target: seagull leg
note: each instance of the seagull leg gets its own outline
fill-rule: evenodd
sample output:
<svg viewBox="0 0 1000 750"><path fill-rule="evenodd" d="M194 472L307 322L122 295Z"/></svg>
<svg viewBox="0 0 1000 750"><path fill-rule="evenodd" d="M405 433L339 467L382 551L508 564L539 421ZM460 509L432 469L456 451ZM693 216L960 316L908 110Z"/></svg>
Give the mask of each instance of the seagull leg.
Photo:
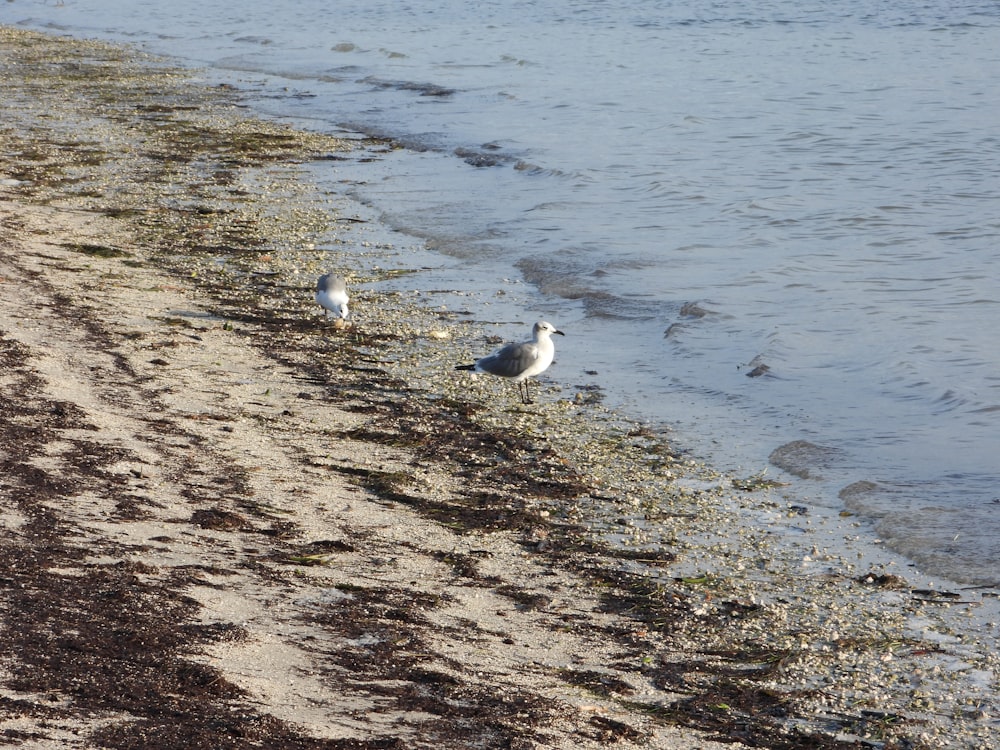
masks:
<svg viewBox="0 0 1000 750"><path fill-rule="evenodd" d="M529 382L526 378L525 380L518 383L519 393L521 393L522 403L527 405L533 403L530 397L530 387ZM521 390L523 385L523 391Z"/></svg>

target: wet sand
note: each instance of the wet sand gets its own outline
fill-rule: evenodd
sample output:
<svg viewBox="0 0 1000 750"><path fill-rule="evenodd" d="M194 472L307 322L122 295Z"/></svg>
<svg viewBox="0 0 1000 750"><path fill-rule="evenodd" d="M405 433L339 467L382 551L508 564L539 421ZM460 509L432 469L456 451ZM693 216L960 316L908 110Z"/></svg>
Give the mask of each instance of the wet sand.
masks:
<svg viewBox="0 0 1000 750"><path fill-rule="evenodd" d="M510 386L454 373L453 364L496 343L464 314L379 286L407 268L392 249L365 242L365 228L341 213L344 203L311 187L307 165L347 157L354 145L250 118L233 90L201 86L188 74L120 47L0 29L4 121L0 126L0 355L3 651L0 724L5 740L32 747L319 747L712 748L987 747L997 745L996 595L934 584L862 543L854 520L812 512L765 477L725 477L677 453L663 439L602 408L598 395L558 383L558 361L543 380L536 405L522 408ZM312 302L312 283L326 270L350 271L359 323L337 330Z"/></svg>

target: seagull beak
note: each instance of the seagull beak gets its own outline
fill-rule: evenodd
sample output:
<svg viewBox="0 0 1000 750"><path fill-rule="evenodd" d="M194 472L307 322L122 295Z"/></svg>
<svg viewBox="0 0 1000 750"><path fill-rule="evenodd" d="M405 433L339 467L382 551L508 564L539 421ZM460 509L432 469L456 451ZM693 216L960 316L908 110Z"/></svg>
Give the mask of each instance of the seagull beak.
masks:
<svg viewBox="0 0 1000 750"><path fill-rule="evenodd" d="M565 336L564 332L563 332L560 330L556 330L552 333Z"/></svg>

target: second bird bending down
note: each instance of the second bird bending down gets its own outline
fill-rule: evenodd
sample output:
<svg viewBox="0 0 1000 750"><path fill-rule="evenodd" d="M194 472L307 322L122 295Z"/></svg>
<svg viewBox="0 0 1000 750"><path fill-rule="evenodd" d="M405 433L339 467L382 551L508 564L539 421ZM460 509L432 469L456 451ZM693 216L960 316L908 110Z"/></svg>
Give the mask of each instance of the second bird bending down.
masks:
<svg viewBox="0 0 1000 750"><path fill-rule="evenodd" d="M318 277L315 299L318 304L326 310L325 314L328 318L330 313L334 313L341 319L346 319L348 315L348 297L345 278L329 273Z"/></svg>

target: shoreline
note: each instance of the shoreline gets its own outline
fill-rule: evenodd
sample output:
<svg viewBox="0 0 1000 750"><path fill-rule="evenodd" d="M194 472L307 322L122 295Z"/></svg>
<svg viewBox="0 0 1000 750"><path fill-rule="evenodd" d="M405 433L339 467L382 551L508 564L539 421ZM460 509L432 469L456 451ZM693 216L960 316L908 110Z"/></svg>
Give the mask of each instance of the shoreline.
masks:
<svg viewBox="0 0 1000 750"><path fill-rule="evenodd" d="M188 642L168 641L176 622L153 622L145 606L107 608L114 632L134 632L122 612L139 618L160 648L156 662L118 655L109 643L61 633L47 649L143 668L156 698L199 693L204 708L180 701L179 715L217 712L177 744L220 741L212 722L277 747L416 747L467 742L520 747L712 747L711 737L762 747L986 747L1000 736L997 651L979 628L997 628L994 592L937 587L849 537L851 520L808 513L760 477L730 478L676 455L655 436L546 378L536 408L517 409L502 384L455 378L452 363L487 346L481 327L419 298L376 291L392 274L392 247L364 247L365 227L338 215L338 196L317 195L302 178L309 160L339 158L347 144L250 118L239 109L237 91L200 87L181 72L115 45L67 40L1 27L9 120L0 131L4 148L2 289L8 292L0 327L15 405L49 399L21 416L45 442L3 440L9 471L4 545L13 562L43 539L48 551L21 589L40 592L30 609L7 590L5 608L49 613L42 575L107 587L114 571L119 604L137 592L183 622ZM3 725L39 743L67 741L43 721L61 723L79 746L146 746L173 726L148 705L81 688L80 677L18 640L7 627L3 695L21 714ZM352 271L361 252L373 259L351 285L365 323L343 333L325 328L311 300L311 283L332 264ZM40 322L23 315L34 299L49 300ZM142 743L125 737L137 724L150 733ZM33 622L60 633L51 613ZM102 552L84 555L74 533ZM232 708L254 705L241 724Z"/></svg>

